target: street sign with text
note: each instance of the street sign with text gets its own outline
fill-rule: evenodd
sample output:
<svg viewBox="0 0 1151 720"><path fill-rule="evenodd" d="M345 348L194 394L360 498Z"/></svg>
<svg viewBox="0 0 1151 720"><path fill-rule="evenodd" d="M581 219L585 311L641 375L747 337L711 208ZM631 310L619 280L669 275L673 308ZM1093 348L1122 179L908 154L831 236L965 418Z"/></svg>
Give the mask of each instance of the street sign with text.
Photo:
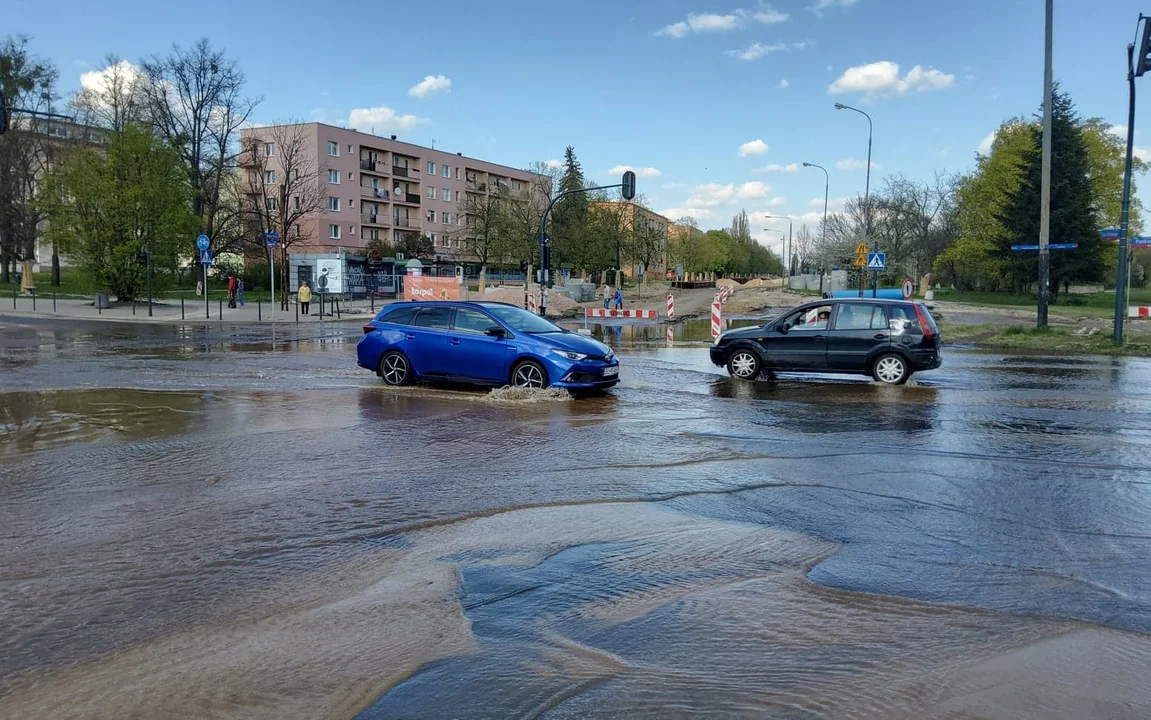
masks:
<svg viewBox="0 0 1151 720"><path fill-rule="evenodd" d="M276 248L279 244L279 236L277 232L273 231L269 231L264 234L266 247L271 248Z"/></svg>
<svg viewBox="0 0 1151 720"><path fill-rule="evenodd" d="M1131 238L1130 243L1130 247L1151 247L1151 236L1136 236Z"/></svg>
<svg viewBox="0 0 1151 720"><path fill-rule="evenodd" d="M1121 236L1121 230L1117 228L1112 228L1110 229L1106 229L1100 230L1100 239L1104 241L1118 241Z"/></svg>

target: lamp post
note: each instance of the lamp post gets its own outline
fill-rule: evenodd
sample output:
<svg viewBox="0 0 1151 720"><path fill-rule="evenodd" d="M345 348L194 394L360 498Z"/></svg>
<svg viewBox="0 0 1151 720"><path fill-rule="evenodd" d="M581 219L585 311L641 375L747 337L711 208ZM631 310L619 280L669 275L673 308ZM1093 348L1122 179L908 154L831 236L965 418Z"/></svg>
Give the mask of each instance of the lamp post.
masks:
<svg viewBox="0 0 1151 720"><path fill-rule="evenodd" d="M823 220L821 226L821 231L820 274L820 294L822 297L824 290L823 282L824 280L823 253L823 249L826 248L826 223L828 203L829 179L829 172L822 166L817 164L806 162L802 162L803 167L813 167L822 170L825 175L825 195L823 215Z"/></svg>
<svg viewBox="0 0 1151 720"><path fill-rule="evenodd" d="M785 248L788 262L787 267L787 275L790 279L792 275L791 268L793 258L792 255L792 234L793 222L791 217L783 216L766 215L763 217L770 219L786 219L789 223L789 229Z"/></svg>
<svg viewBox="0 0 1151 720"><path fill-rule="evenodd" d="M1133 157L1133 136L1135 128L1136 77L1142 77L1151 67L1151 20L1140 14L1137 23L1136 38L1140 38L1138 30L1139 22L1143 23L1142 33L1137 56L1135 44L1128 45L1127 51L1128 63L1129 105L1123 190L1121 212L1121 230L1118 268L1117 266L1116 299L1113 334L1113 343L1118 346L1123 344L1124 332L1124 317L1127 312L1127 288L1130 282L1129 257L1130 252L1129 235L1129 219L1130 197Z"/></svg>
<svg viewBox="0 0 1151 720"><path fill-rule="evenodd" d="M850 110L858 113L866 117L869 125L867 160L865 182L864 217L864 239L870 248L870 231L871 213L869 199L869 185L872 149L873 127L872 119L869 114L857 108L836 102L834 107L838 110ZM873 271L873 298L877 283L877 271ZM872 252L879 252L879 247L872 248ZM860 292L861 298L863 293L862 286Z"/></svg>

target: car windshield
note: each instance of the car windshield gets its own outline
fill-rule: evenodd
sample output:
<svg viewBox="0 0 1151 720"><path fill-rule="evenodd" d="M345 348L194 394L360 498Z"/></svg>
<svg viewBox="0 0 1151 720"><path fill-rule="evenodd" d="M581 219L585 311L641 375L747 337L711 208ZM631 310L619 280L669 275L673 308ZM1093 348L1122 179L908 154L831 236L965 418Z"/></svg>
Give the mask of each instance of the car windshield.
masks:
<svg viewBox="0 0 1151 720"><path fill-rule="evenodd" d="M511 306L492 306L486 308L489 312L507 325L513 330L530 334L563 332L563 330L549 321L524 309Z"/></svg>

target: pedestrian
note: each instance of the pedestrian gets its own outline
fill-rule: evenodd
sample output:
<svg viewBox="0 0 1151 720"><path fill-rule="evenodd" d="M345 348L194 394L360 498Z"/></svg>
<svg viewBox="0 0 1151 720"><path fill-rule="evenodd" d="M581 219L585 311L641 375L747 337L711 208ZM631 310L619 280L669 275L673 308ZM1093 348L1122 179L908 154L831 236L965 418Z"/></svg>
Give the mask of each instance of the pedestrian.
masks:
<svg viewBox="0 0 1151 720"><path fill-rule="evenodd" d="M604 310L609 309L612 298L612 289L610 285L605 281L603 289L603 306Z"/></svg>
<svg viewBox="0 0 1151 720"><path fill-rule="evenodd" d="M245 296L244 298L245 287L244 282L242 278L237 278L237 298L239 306L242 308L245 306Z"/></svg>
<svg viewBox="0 0 1151 720"><path fill-rule="evenodd" d="M623 309L623 301L622 288L617 288L614 295L615 309Z"/></svg>
<svg viewBox="0 0 1151 720"><path fill-rule="evenodd" d="M228 301L228 307L232 309L236 308L237 279L234 275L229 274L227 283Z"/></svg>
<svg viewBox="0 0 1151 720"><path fill-rule="evenodd" d="M303 315L309 315L309 310L312 293L311 289L306 281L300 285L297 294L297 300L301 307L301 311Z"/></svg>

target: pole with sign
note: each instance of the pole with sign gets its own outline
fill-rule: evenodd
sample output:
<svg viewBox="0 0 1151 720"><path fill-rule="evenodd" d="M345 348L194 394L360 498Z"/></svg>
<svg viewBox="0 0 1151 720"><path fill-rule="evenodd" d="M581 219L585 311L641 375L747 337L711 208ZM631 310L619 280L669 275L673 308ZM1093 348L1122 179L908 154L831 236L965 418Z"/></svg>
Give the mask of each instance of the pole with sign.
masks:
<svg viewBox="0 0 1151 720"><path fill-rule="evenodd" d="M855 249L855 255L854 266L860 269L859 298L864 298L865 272L868 262L868 248L866 242L861 240L857 245Z"/></svg>
<svg viewBox="0 0 1151 720"><path fill-rule="evenodd" d="M274 231L265 232L265 243L268 250L269 258L270 277L271 307L272 317L274 320L275 308L275 283L274 279L275 273L275 263L274 259L275 249L279 244L279 235Z"/></svg>
<svg viewBox="0 0 1151 720"><path fill-rule="evenodd" d="M212 262L212 258L210 250L210 239L207 235L201 234L196 238L196 245L200 253L200 260L203 271L203 287L205 302L206 317L210 320L210 310L208 294L208 270Z"/></svg>

